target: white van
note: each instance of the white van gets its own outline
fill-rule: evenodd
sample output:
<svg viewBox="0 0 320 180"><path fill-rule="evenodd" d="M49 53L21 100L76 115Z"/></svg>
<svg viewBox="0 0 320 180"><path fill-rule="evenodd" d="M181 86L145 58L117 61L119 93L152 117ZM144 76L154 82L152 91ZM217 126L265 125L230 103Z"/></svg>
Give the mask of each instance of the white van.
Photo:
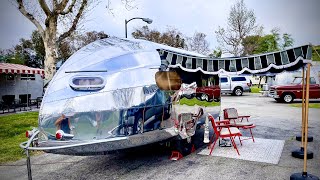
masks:
<svg viewBox="0 0 320 180"><path fill-rule="evenodd" d="M242 92L249 92L251 91L250 87L252 84L249 77L245 76L220 76L220 83L221 93L229 93L233 95L240 96L244 93Z"/></svg>

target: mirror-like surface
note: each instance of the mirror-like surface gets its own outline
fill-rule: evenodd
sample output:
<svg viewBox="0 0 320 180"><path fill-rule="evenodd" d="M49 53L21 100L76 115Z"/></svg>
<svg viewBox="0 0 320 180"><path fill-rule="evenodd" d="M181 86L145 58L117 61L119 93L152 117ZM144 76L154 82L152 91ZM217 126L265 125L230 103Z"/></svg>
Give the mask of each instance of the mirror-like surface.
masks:
<svg viewBox="0 0 320 180"><path fill-rule="evenodd" d="M161 57L157 50L165 47L183 54L187 51L176 49L142 40L126 40L115 38L109 38L94 42L83 48L69 58L62 66L49 84L42 102L39 118L39 127L42 135L40 145L45 146L55 146L63 144L82 143L81 148L69 147L64 150L55 150L51 152L67 154L96 151L107 151L127 148L160 141L179 135L183 138L188 138L193 135L197 125L204 123L205 119L204 113L210 113L216 117L220 114L220 94L219 79L217 75L206 75L200 72L186 72L178 68L170 68L161 66ZM159 70L173 72L175 81L175 88L160 89L156 82L156 74ZM187 128L186 132L182 133L183 126ZM183 88L192 88L189 91Z"/></svg>

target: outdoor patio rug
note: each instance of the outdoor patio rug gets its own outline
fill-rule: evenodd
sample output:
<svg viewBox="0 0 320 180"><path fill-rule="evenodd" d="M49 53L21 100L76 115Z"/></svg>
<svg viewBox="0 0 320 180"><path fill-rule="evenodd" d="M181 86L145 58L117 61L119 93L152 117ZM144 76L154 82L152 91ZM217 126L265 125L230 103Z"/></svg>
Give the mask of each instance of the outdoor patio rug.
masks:
<svg viewBox="0 0 320 180"><path fill-rule="evenodd" d="M284 145L285 141L284 140L264 139L259 138L255 138L255 143L251 140L247 140L242 142L243 144L241 147L240 143L238 139L235 140L240 154L240 157L237 153L236 150L232 147L219 147L218 142L216 144L211 156L217 156L230 158L246 160L251 161L262 162L274 164L278 164L278 162L279 162ZM197 154L204 155L209 155L210 151L210 149L206 148L202 150ZM242 137L245 138L247 137Z"/></svg>

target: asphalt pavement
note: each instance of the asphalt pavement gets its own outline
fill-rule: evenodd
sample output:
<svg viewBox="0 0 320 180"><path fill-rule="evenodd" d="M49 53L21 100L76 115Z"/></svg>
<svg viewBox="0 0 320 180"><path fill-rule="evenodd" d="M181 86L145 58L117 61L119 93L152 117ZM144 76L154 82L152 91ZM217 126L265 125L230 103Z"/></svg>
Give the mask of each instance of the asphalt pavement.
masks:
<svg viewBox="0 0 320 180"><path fill-rule="evenodd" d="M280 161L277 165L272 164L219 157L213 157L200 155L193 153L178 161L169 161L170 151L163 146L155 145L119 153L95 156L71 156L51 154L44 153L31 158L33 179L92 179L96 180L103 179L170 179L178 180L197 179L272 179L289 179L290 175L294 173L302 172L303 168L303 160L291 157L291 151L300 148L300 142L295 140L295 136L301 132L301 108L291 107L287 104L276 103L273 99L266 97L261 97L257 94L244 94L244 96L236 97L227 95L222 97L222 109L226 107L234 107L238 109L239 115L251 115L251 119L257 126L254 130L254 137L261 138L285 140L284 148L281 156ZM309 144L308 149L314 153L314 158L307 161L307 172L320 177L320 113L319 109L310 109L309 116L309 133L314 137L314 141ZM26 159L19 161L0 165L0 179L27 179ZM197 149L197 152L206 147L203 145Z"/></svg>

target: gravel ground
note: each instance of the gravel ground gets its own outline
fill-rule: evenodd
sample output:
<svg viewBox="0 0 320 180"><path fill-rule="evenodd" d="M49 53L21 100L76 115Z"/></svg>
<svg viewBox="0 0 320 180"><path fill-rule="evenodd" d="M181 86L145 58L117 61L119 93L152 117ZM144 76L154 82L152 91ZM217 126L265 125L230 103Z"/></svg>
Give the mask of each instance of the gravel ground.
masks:
<svg viewBox="0 0 320 180"><path fill-rule="evenodd" d="M255 122L257 126L254 130L254 137L285 140L285 145L278 165L217 157L202 156L195 153L189 155L178 161L169 161L170 151L158 145L154 145L141 149L137 149L129 152L96 156L72 156L49 154L42 154L31 158L33 179L92 179L96 180L101 179L173 179L177 180L182 179L263 179L289 179L290 175L294 173L302 172L303 168L303 160L291 157L291 151L300 148L300 142L295 141L295 135L299 134L301 125L301 109L288 106L290 105L276 103L273 99L266 97L259 97L258 94L246 94L242 97L222 96L222 109L225 107L233 107L237 108L240 115L251 115L251 121ZM310 109L309 118L309 132L314 137L314 141L309 143L308 150L314 151L314 158L308 161L308 172L319 177L320 177L320 121L319 117L320 113L319 109ZM16 162L0 165L0 179L27 179L27 171L24 159ZM196 150L199 151L206 146L202 146Z"/></svg>

